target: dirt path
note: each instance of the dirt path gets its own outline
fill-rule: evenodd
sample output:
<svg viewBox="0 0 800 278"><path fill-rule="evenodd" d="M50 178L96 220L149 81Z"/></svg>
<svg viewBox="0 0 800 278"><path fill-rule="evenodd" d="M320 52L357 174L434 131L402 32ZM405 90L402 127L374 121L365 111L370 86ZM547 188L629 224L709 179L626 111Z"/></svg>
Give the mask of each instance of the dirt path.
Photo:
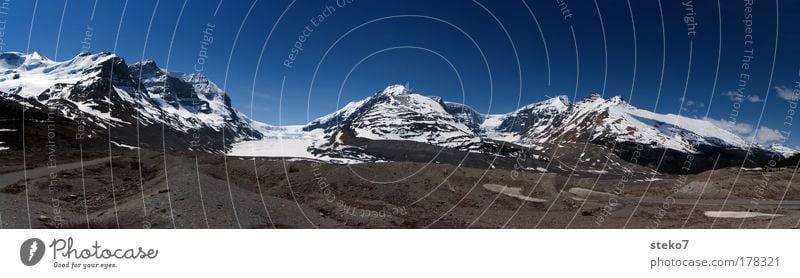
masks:
<svg viewBox="0 0 800 278"><path fill-rule="evenodd" d="M84 167L102 163L109 161L109 158L98 158L100 159L89 160L82 163L79 161L75 162L57 165L56 167L51 168L46 166L27 170L27 179L33 179L46 176L55 171L55 172L81 168L82 164ZM19 171L15 172L0 175L0 188L15 184L21 180L25 179L25 171Z"/></svg>

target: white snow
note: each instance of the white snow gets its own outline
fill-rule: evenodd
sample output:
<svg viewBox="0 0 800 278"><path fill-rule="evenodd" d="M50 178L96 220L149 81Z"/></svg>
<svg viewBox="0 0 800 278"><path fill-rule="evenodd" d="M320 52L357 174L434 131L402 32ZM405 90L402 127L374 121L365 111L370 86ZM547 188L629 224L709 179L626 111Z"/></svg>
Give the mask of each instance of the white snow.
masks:
<svg viewBox="0 0 800 278"><path fill-rule="evenodd" d="M534 171L542 172L543 173L548 172L548 170L544 168L540 167L530 168L532 167L526 167L525 170Z"/></svg>
<svg viewBox="0 0 800 278"><path fill-rule="evenodd" d="M343 119L347 117L353 113L366 102L369 98L354 102L350 102L346 105L335 112L324 116L319 118L311 123L325 123L329 121L334 120L337 115L340 115Z"/></svg>
<svg viewBox="0 0 800 278"><path fill-rule="evenodd" d="M606 174L609 172L605 170L586 170L585 172L596 174Z"/></svg>
<svg viewBox="0 0 800 278"><path fill-rule="evenodd" d="M526 142L542 142L556 138L573 138L578 137L584 139L586 134L592 140L611 139L620 142L632 142L672 149L689 153L696 153L696 145L711 145L725 147L744 148L748 146L747 142L737 135L717 126L710 121L671 114L660 114L636 108L623 101L619 96L606 100L596 94L585 98L563 110L564 115L559 123L553 123L549 122L528 133L526 138L522 140Z"/></svg>
<svg viewBox="0 0 800 278"><path fill-rule="evenodd" d="M316 130L309 132L302 131L303 126L286 126L280 127L270 126L260 123L256 125L264 135L263 140L251 141L245 141L233 144L232 148L228 155L233 156L256 157L284 157L307 158L317 158L307 150L312 146L314 142L322 137L322 130Z"/></svg>
<svg viewBox="0 0 800 278"><path fill-rule="evenodd" d="M232 150L227 154L230 156L257 157L283 157L306 158L317 158L306 150L310 147L311 141L300 139L279 139L277 140L271 140L249 141L240 142L233 145Z"/></svg>
<svg viewBox="0 0 800 278"><path fill-rule="evenodd" d="M587 199L592 197L607 198L613 198L617 196L611 193L596 191L589 189L577 187L573 187L568 190L568 192L577 196L579 198L573 198L576 199L582 200Z"/></svg>
<svg viewBox="0 0 800 278"><path fill-rule="evenodd" d="M660 178L649 177L644 179L635 180L635 182L650 182L663 180Z"/></svg>
<svg viewBox="0 0 800 278"><path fill-rule="evenodd" d="M351 124L357 137L375 140L400 140L413 141L448 147L457 147L474 142L478 135L464 124L457 121L454 116L447 112L441 104L433 98L409 92L403 85L391 85L375 97L386 97L387 99L374 104ZM429 128L420 129L418 125L425 125Z"/></svg>
<svg viewBox="0 0 800 278"><path fill-rule="evenodd" d="M119 147L130 149L135 150L133 149L138 149L138 147L128 145L120 143L113 141L111 141L111 143Z"/></svg>
<svg viewBox="0 0 800 278"><path fill-rule="evenodd" d="M621 142L633 142L657 146L694 154L696 145L713 145L725 147L748 148L748 143L737 135L708 121L671 114L660 114L636 108L615 97L605 100L597 94L572 104L567 97L561 96L524 106L508 114L479 115L473 118L449 113L439 98L425 96L410 92L404 85L391 85L372 97L349 103L337 111L309 123L328 125L335 120L348 120L357 137L375 140L398 140L419 142L444 147L457 148L467 146L473 151L486 138L542 149L539 144L568 133L588 134L591 139L611 139ZM218 130L229 124L235 115L264 133L264 140L237 142L228 155L275 157L290 157L327 160L309 152L309 148L328 143L334 148L345 148L339 137L332 138L334 128L303 131L303 126L290 126L278 127L252 122L243 115L230 109L226 104L225 92L202 75L176 73L158 69L142 76L142 83L151 91L160 89L164 93L167 78L177 78L195 87L198 100L208 104L210 113L200 113L195 106L170 105L164 95L150 94L152 102L135 98L135 88L114 87L117 94L125 101L134 103L141 121L148 124L163 123L179 131L207 127ZM65 99L74 86L84 86L99 78L100 64L117 56L108 53L92 54L85 53L61 62L50 60L36 52L29 54L7 52L0 55L0 91L13 93L23 97L37 97L48 89L53 97ZM104 120L108 125L132 124L97 110L103 99L86 102L74 102L80 111ZM768 148L787 157L799 152L795 149L774 144ZM589 170L588 172L602 174L606 171ZM11 132L15 130L0 128L0 132ZM358 112L358 117L350 117ZM478 124L473 121L483 119Z"/></svg>
<svg viewBox="0 0 800 278"><path fill-rule="evenodd" d="M706 120L690 118L672 114L659 114L636 108L624 103L608 107L609 117L605 119L604 124L605 128L616 133L618 141L629 141L643 143L649 143L654 142L662 147L690 153L696 152L693 146L699 144L731 146L742 148L747 147L747 142L740 137ZM631 128L635 129L631 134Z"/></svg>
<svg viewBox="0 0 800 278"><path fill-rule="evenodd" d="M494 184L484 184L483 187L487 190L498 193L503 194L507 196L530 202L543 203L548 200L531 197L521 194L523 188L515 187L510 187L502 185Z"/></svg>
<svg viewBox="0 0 800 278"><path fill-rule="evenodd" d="M105 53L90 55L79 55L69 60L62 62L51 61L37 52L30 54L25 54L13 52L5 52L0 57L0 91L13 92L25 98L37 96L44 91L59 83L73 85L80 81L96 75L99 71L95 66L102 62L115 57L116 56Z"/></svg>
<svg viewBox="0 0 800 278"><path fill-rule="evenodd" d="M800 153L797 149L795 149L779 144L772 144L768 149L768 150L779 153L785 157L786 158L790 157L795 154Z"/></svg>
<svg viewBox="0 0 800 278"><path fill-rule="evenodd" d="M518 130L501 130L501 126L504 122L513 123L522 127L526 124L522 118L532 115L538 118L533 125L525 128L530 128L532 133L540 133L545 131L553 124L554 116L569 109L569 99L565 96L559 96L539 102L527 105L507 114L496 114L484 115L484 121L479 125L486 137L496 140L514 143L528 147L537 146L530 140L524 140L524 134L520 134Z"/></svg>
<svg viewBox="0 0 800 278"><path fill-rule="evenodd" d="M767 217L774 217L785 216L780 214L771 214L755 212L743 211L707 211L703 213L706 217L717 218L733 218L740 219L744 218Z"/></svg>
<svg viewBox="0 0 800 278"><path fill-rule="evenodd" d="M281 158L310 159L330 162L347 164L360 163L361 161L352 159L336 158L315 155L308 150L312 147L324 137L324 130L318 129L307 131L303 131L304 126L297 125L293 126L272 126L253 121L253 126L257 128L265 137L261 140L237 142L232 145L232 149L228 152L227 156L256 157L272 157Z"/></svg>

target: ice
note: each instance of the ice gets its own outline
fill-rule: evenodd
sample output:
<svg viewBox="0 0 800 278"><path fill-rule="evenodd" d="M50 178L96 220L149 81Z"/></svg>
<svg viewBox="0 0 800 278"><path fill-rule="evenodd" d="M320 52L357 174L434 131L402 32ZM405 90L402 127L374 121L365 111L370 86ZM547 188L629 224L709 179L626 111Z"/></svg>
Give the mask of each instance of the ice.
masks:
<svg viewBox="0 0 800 278"><path fill-rule="evenodd" d="M486 190L502 194L511 197L530 202L543 203L548 201L543 199L526 196L521 193L523 188L514 187L510 187L502 185L494 184L484 184L483 186Z"/></svg>
<svg viewBox="0 0 800 278"><path fill-rule="evenodd" d="M733 218L740 219L745 218L768 217L779 217L785 215L777 214L771 214L755 212L743 211L707 211L703 213L706 217L717 218Z"/></svg>

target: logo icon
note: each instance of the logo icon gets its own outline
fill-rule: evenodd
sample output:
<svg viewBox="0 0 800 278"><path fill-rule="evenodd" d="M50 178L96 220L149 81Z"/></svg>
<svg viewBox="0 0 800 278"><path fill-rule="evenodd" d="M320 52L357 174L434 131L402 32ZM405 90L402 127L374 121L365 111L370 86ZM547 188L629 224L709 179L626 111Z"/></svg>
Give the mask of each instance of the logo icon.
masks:
<svg viewBox="0 0 800 278"><path fill-rule="evenodd" d="M23 264L27 266L33 266L37 264L43 257L45 252L45 246L43 241L37 238L31 238L22 243L20 250L20 258Z"/></svg>

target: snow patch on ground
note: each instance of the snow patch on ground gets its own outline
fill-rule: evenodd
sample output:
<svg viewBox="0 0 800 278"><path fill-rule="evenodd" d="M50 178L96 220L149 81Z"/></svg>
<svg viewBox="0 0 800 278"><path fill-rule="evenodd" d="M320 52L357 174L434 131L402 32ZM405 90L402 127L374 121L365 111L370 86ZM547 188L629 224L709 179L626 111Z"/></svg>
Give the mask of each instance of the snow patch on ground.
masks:
<svg viewBox="0 0 800 278"><path fill-rule="evenodd" d="M585 172L596 174L606 174L609 172L605 170L586 170Z"/></svg>
<svg viewBox="0 0 800 278"><path fill-rule="evenodd" d="M525 170L534 171L542 172L543 173L548 172L548 170L544 168L540 167L536 167L534 168L530 167L526 167Z"/></svg>
<svg viewBox="0 0 800 278"><path fill-rule="evenodd" d="M507 196L530 202L543 203L548 201L544 199L535 198L527 196L521 194L523 188L514 187L510 187L502 185L494 184L484 184L483 186L486 190L506 195Z"/></svg>
<svg viewBox="0 0 800 278"><path fill-rule="evenodd" d="M707 211L703 213L706 217L717 218L731 218L740 219L745 218L768 217L774 217L785 216L780 214L771 214L755 212L743 211Z"/></svg>
<svg viewBox="0 0 800 278"><path fill-rule="evenodd" d="M606 198L608 199L616 197L616 195L610 193L595 191L588 189L576 187L573 187L568 190L569 193L576 195L580 199L578 200L582 200L590 198Z"/></svg>
<svg viewBox="0 0 800 278"><path fill-rule="evenodd" d="M112 141L110 142L118 147L125 148L133 150L138 149L138 147L128 145Z"/></svg>

